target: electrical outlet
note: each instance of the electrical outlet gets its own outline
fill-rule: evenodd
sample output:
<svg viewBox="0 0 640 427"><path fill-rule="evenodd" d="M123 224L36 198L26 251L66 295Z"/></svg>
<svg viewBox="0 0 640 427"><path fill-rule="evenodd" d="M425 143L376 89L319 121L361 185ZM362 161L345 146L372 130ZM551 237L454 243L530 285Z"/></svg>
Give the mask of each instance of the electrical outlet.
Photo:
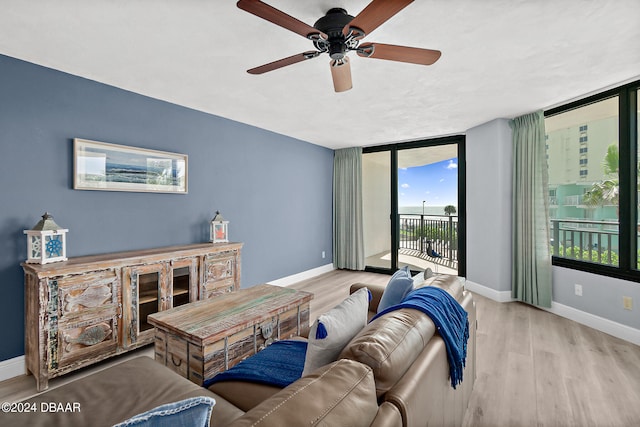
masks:
<svg viewBox="0 0 640 427"><path fill-rule="evenodd" d="M575 289L575 295L580 296L582 296L583 295L582 290L582 285L578 284L576 284L574 285Z"/></svg>
<svg viewBox="0 0 640 427"><path fill-rule="evenodd" d="M627 296L623 296L623 308L626 310L632 310L632 297Z"/></svg>
<svg viewBox="0 0 640 427"><path fill-rule="evenodd" d="M321 251L323 252L321 253L323 260L326 256L326 255L325 251Z"/></svg>

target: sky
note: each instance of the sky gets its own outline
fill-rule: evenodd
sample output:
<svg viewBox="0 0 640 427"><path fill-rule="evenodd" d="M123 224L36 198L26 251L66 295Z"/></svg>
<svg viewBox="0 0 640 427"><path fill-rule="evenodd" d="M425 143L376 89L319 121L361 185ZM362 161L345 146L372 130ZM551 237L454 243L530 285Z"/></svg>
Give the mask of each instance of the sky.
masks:
<svg viewBox="0 0 640 427"><path fill-rule="evenodd" d="M398 173L399 197L399 206L422 206L422 202L426 201L425 206L441 206L452 205L457 206L457 182L458 170L457 157L443 161L423 166L399 169Z"/></svg>

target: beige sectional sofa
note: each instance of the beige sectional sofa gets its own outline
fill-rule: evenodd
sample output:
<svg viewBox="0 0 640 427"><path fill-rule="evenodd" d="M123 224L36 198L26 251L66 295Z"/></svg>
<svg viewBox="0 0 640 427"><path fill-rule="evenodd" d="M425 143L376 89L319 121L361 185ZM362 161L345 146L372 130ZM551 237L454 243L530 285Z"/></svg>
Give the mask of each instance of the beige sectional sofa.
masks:
<svg viewBox="0 0 640 427"><path fill-rule="evenodd" d="M338 361L328 364L283 389L238 381L216 383L208 389L197 386L147 357L140 357L96 373L77 381L41 394L27 401L39 405L43 402L79 402L81 412L0 414L0 425L57 426L109 426L162 404L194 396L210 396L216 400L211 419L211 426L287 426L310 425L339 426L461 426L475 378L476 309L471 294L464 290L457 277L441 275L426 280L424 285L442 287L456 298L467 312L470 326L467 357L463 381L454 391L449 380L449 369L444 341L438 335L434 324L428 316L414 309L402 309L391 312L366 325L343 350ZM369 310L375 312L384 287L366 286L373 292ZM365 285L357 284L352 287L352 292Z"/></svg>

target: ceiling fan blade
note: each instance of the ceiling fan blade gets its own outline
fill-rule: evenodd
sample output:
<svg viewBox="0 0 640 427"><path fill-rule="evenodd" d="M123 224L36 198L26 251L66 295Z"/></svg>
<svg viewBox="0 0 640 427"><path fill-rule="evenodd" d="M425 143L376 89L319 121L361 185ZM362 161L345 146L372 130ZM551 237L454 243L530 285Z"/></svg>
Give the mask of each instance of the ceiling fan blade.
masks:
<svg viewBox="0 0 640 427"><path fill-rule="evenodd" d="M362 57L381 59L425 65L430 65L436 62L441 57L441 51L426 49L377 43L367 43L357 47L357 54Z"/></svg>
<svg viewBox="0 0 640 427"><path fill-rule="evenodd" d="M343 32L345 38L349 33L352 26L365 33L355 38L361 38L370 33L397 13L414 1L412 0L372 0L351 22L344 27Z"/></svg>
<svg viewBox="0 0 640 427"><path fill-rule="evenodd" d="M318 56L322 52L316 51L308 51L278 60L264 65L247 70L248 73L253 74L262 74L271 71L306 60L314 58Z"/></svg>
<svg viewBox="0 0 640 427"><path fill-rule="evenodd" d="M349 59L345 56L341 61L333 60L330 63L330 65L334 87L335 92L343 92L348 90L352 88L352 82L350 66Z"/></svg>
<svg viewBox="0 0 640 427"><path fill-rule="evenodd" d="M308 38L327 37L317 29L273 7L258 0L241 0L237 2L237 7L284 28Z"/></svg>

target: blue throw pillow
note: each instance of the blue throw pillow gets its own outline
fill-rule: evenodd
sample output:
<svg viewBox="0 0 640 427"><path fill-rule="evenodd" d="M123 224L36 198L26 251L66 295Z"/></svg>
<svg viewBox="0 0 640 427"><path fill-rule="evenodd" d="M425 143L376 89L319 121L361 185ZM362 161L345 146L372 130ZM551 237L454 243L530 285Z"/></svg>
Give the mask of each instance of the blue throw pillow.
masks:
<svg viewBox="0 0 640 427"><path fill-rule="evenodd" d="M135 416L112 427L128 427L132 426L141 427L206 427L210 426L210 419L213 407L215 403L215 399L205 396L198 396L167 404L162 405L148 411Z"/></svg>
<svg viewBox="0 0 640 427"><path fill-rule="evenodd" d="M405 266L394 273L386 287L381 298L377 311L378 313L389 307L400 303L409 292L413 290L413 280L410 274L409 267Z"/></svg>

